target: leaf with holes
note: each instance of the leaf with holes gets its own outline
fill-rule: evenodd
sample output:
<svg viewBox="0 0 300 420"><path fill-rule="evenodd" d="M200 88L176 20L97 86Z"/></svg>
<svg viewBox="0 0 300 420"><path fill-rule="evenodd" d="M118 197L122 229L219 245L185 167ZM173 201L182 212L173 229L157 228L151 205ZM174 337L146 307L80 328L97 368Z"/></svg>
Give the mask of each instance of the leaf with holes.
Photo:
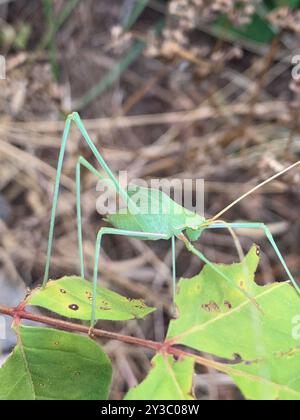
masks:
<svg viewBox="0 0 300 420"><path fill-rule="evenodd" d="M192 391L194 368L194 361L191 359L182 359L175 361L172 356L164 355L160 355L155 356L152 362L152 368L146 379L141 384L129 391L124 400L148 400L152 401L157 400L193 400Z"/></svg>
<svg viewBox="0 0 300 420"><path fill-rule="evenodd" d="M47 285L45 289L37 289L33 292L26 302L30 305L41 307L52 311L62 316L69 318L87 321L91 319L92 284L78 277L65 277L56 281L50 281ZM107 289L98 287L97 292L97 299L96 318L100 320L106 320L121 321L142 318L155 311L155 308L151 308L145 305L144 301L140 300L129 299Z"/></svg>
<svg viewBox="0 0 300 420"><path fill-rule="evenodd" d="M218 265L218 268L238 285L246 289L257 301L260 311L236 289L232 288L225 280L209 267L205 267L201 274L190 280L182 279L179 284L180 291L176 300L180 318L171 322L168 334L168 339L171 343L184 345L197 350L209 353L235 363L231 367L231 374L248 399L300 399L300 382L299 378L300 350L299 342L293 336L293 323L300 311L300 300L298 295L289 283L279 283L261 287L254 282L254 276L259 263L258 248L253 247L242 263L229 266Z"/></svg>
<svg viewBox="0 0 300 420"><path fill-rule="evenodd" d="M112 366L108 357L93 340L77 335L45 328L20 327L18 335L18 344L5 364L0 370L0 400L107 400L112 377Z"/></svg>

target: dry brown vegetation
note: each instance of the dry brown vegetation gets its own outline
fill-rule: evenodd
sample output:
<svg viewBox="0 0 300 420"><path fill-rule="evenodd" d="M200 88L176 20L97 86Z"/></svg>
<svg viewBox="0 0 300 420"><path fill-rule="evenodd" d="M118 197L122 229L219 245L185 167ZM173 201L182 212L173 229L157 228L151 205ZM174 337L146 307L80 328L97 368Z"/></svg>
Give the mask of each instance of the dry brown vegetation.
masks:
<svg viewBox="0 0 300 420"><path fill-rule="evenodd" d="M44 265L54 179L64 116L82 102L82 98L118 63L137 39L145 41L148 47L111 87L84 105L80 111L93 138L113 170L128 170L131 178L204 178L206 182L206 216L212 216L250 187L299 159L300 145L298 114L299 104L299 88L291 77L291 58L297 51L296 15L282 24L285 14L269 16L275 24L281 18L280 30L270 44L259 44L241 39L230 42L211 31L210 19L196 19L192 13L192 22L177 24L168 16L164 32L156 38L153 34L153 26L167 14L167 2L152 1L132 29L132 34L119 37L119 27L134 5L133 0L82 0L55 34L56 54L43 42L48 24L40 0L18 0L0 4L1 53L7 57L7 79L0 83L0 277L14 285L19 283L31 288L41 282ZM125 238L106 238L104 259L101 269L102 281L104 285L129 296L146 298L147 302L158 307L158 311L146 321L108 325L113 330L162 341L170 314L171 290L170 251L168 243L147 243ZM227 215L227 220L263 221L269 225L296 279L300 276L299 175L297 171L270 185L239 205ZM78 273L78 266L75 209L75 165L78 154L92 158L74 129L64 168L63 189L60 198L54 257L50 276L54 278ZM145 351L110 341L105 347L114 360L115 374L112 398L120 399L125 391L143 378L150 367L150 355ZM89 274L93 267L95 234L104 223L95 210L95 178L85 172L83 184L85 255ZM262 283L286 278L272 250L261 232L243 232L239 238L246 251L254 241L262 245L262 261L258 280ZM240 397L228 378L214 372L203 371L196 379L197 397L207 399L232 399ZM212 261L229 263L237 259L235 247L229 234L205 233L198 245ZM198 272L202 265L178 244L178 275L188 277ZM55 80L50 58L57 55L59 78ZM53 2L57 16L66 2L58 0ZM250 9L239 17L241 23L251 13ZM21 34L27 24L30 31L28 38ZM21 50L16 43L17 39L26 43Z"/></svg>

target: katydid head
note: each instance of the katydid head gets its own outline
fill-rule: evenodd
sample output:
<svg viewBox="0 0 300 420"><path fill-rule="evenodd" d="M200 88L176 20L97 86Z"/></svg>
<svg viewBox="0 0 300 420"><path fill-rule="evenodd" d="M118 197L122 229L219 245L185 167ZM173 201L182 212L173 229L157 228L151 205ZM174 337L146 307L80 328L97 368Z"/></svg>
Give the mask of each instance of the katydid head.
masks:
<svg viewBox="0 0 300 420"><path fill-rule="evenodd" d="M186 233L190 241L194 242L197 241L200 237L202 233L205 228L204 222L204 218L199 215L199 214L195 213L191 216L189 216L187 221L186 228Z"/></svg>

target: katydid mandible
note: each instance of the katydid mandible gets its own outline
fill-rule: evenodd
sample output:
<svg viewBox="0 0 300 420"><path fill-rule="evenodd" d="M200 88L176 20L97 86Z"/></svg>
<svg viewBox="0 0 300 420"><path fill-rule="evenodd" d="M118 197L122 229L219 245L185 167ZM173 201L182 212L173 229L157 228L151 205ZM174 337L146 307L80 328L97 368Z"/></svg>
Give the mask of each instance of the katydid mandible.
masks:
<svg viewBox="0 0 300 420"><path fill-rule="evenodd" d="M289 279L300 295L300 289L290 271L268 227L262 223L227 223L219 220L227 211L254 192L265 185L299 165L300 161L294 164L260 184L242 196L211 219L207 219L182 207L180 212L176 211L181 207L165 194L157 190L142 188L138 191L150 200L157 200L157 206L168 205L171 210L171 214L154 214L150 212L143 214L136 203L132 199L132 195L130 189L122 187L91 139L78 113L71 113L66 121L59 158L53 198L46 265L45 269L43 287L45 287L49 279L49 274L52 251L57 208L62 170L67 143L69 136L72 122L75 123L100 166L105 172L116 191L127 205L127 211L114 214L106 217L113 227L104 227L98 232L96 240L93 282L93 293L91 319L91 327L95 325L96 298L99 264L102 240L105 235L125 236L150 241L164 240L171 241L172 249L173 283L173 297L176 293L176 239L183 241L187 249L195 255L204 263L211 267L215 272L249 299L253 300L246 290L240 288L201 252L191 243L197 241L206 229L259 229L263 231L270 242ZM101 173L83 157L79 156L76 167L76 198L78 241L81 277L85 278L81 206L81 171L83 167L100 179L105 179Z"/></svg>

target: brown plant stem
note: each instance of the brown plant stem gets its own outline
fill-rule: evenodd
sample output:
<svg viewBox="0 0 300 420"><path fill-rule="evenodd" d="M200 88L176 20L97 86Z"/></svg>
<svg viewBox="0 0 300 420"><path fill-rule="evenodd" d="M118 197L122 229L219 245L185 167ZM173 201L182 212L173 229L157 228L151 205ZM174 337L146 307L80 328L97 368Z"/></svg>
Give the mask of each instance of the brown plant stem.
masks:
<svg viewBox="0 0 300 420"><path fill-rule="evenodd" d="M86 326L50 317L37 314L29 313L24 309L20 307L15 308L11 308L1 305L0 306L0 314L7 315L15 319L24 319L54 327L62 330L81 333L89 335L91 332L90 328ZM151 349L157 351L159 351L162 346L162 344L142 339L136 337L126 336L120 334L98 329L93 329L92 334L95 337L100 337L124 342L124 343L137 345Z"/></svg>
<svg viewBox="0 0 300 420"><path fill-rule="evenodd" d="M150 349L158 353L159 352L171 355L177 358L181 358L186 357L193 358L195 362L204 366L218 370L227 373L231 371L230 365L227 365L206 359L191 352L185 351L175 347L172 343L167 341L163 343L120 334L99 329L94 329L92 332L93 337L104 338L119 341L128 344L135 345ZM82 325L46 316L27 312L22 305L16 308L11 308L0 304L0 314L10 316L17 322L18 322L22 319L44 324L61 330L80 333L90 335L91 331L89 327Z"/></svg>

